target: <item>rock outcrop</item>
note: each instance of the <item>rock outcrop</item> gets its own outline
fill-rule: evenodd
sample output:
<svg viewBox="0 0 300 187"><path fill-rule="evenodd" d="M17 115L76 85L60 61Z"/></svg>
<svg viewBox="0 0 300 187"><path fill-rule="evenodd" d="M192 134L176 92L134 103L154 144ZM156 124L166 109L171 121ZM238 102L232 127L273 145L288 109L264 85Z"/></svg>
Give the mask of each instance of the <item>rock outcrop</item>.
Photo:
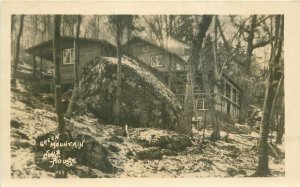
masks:
<svg viewBox="0 0 300 187"><path fill-rule="evenodd" d="M122 59L122 83L121 106L121 120L123 125L127 124L132 127L153 127L169 129L174 129L179 119L180 106L177 101L173 93L160 81L152 74L148 71L147 71L134 60L124 56ZM80 93L81 99L87 106L87 108L101 119L111 123L114 121L114 111L115 105L116 85L117 59L109 57L97 57L95 60L88 63L82 69L80 86L81 84Z"/></svg>

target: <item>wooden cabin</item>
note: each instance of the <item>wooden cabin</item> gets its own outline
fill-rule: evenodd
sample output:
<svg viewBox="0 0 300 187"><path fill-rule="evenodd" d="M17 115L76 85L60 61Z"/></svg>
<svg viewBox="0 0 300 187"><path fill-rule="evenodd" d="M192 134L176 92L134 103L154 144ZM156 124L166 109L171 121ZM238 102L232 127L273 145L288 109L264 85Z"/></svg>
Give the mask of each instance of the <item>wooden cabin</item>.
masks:
<svg viewBox="0 0 300 187"><path fill-rule="evenodd" d="M170 62L172 62L171 67L172 65L172 69L175 69L179 71L184 69L184 65L185 63L183 59L188 59L181 56L180 56L170 49L166 49L149 40L144 39L135 36L130 40L123 46L125 53L134 58L139 60L152 67L158 70L163 72L167 72L169 67Z"/></svg>
<svg viewBox="0 0 300 187"><path fill-rule="evenodd" d="M185 94L186 76L186 65L189 57L190 47L184 43L174 40L170 40L169 47L167 48L158 45L153 41L134 36L126 43L122 47L123 53L143 64L150 68L146 70L154 70L159 72L159 75L164 75L159 77L158 78L167 85L167 80L170 61L173 74L173 81L170 89L175 93L179 101L183 103ZM233 119L238 120L240 111L242 90L231 77L223 73L221 84L221 88L214 87L212 88L216 101L216 110L222 113L229 114ZM116 57L116 46L105 40L81 38L79 40L80 62L80 66L92 60L97 56L101 56ZM62 73L62 84L74 84L74 38L68 37L61 37L60 41L61 59L62 65L61 69ZM208 108L206 97L203 86L201 73L198 69L196 75L194 89L194 95L197 105L198 116L206 116ZM35 60L36 56L53 62L53 54L52 49L53 41L50 40L27 49L26 52L32 55ZM39 83L52 85L54 80L45 80L41 79Z"/></svg>
<svg viewBox="0 0 300 187"><path fill-rule="evenodd" d="M84 38L79 38L79 62L81 67L87 62L93 60L95 56L103 56L116 57L116 49L114 45L110 43L105 40L92 39ZM67 84L74 84L74 37L61 37L59 43L60 43L59 48L61 52L61 64L62 62L61 70L62 84L66 85ZM53 39L48 41L44 42L26 49L27 53L33 56L33 60L37 57L53 62ZM40 84L46 84L53 85L53 79L43 79L42 77L39 81Z"/></svg>
<svg viewBox="0 0 300 187"><path fill-rule="evenodd" d="M133 37L124 47L128 55L141 61L162 73L166 73L164 77L168 77L169 65L171 61L173 74L173 80L171 88L176 95L179 101L183 104L185 95L186 77L186 66L189 56L190 46L178 41L171 39L168 48L163 47L150 40L139 38L141 37ZM223 73L221 80L221 88L213 87L212 90L215 96L216 103L215 110L225 114L230 114L233 120L238 120L241 108L241 98L242 90L231 77ZM205 114L209 120L210 117L207 111L208 107L206 99L206 95L204 89L200 69L198 69L195 77L194 94L195 99L196 99L198 115L203 118ZM167 84L167 79L163 79L163 83ZM208 76L213 77L212 72Z"/></svg>

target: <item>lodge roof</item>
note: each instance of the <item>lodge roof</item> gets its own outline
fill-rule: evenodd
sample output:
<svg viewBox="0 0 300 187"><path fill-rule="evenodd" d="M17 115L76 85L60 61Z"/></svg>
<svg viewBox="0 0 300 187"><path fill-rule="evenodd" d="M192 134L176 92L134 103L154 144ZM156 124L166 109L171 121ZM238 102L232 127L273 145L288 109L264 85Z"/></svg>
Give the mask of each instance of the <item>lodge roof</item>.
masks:
<svg viewBox="0 0 300 187"><path fill-rule="evenodd" d="M237 82L233 80L230 76L223 72L222 74L222 78L223 77L227 80L233 85L240 91L242 91L242 88L236 83Z"/></svg>
<svg viewBox="0 0 300 187"><path fill-rule="evenodd" d="M168 41L168 46L162 45L164 46L159 45L153 40L149 38L146 37L134 36L127 42L130 43L139 40L144 42L150 45L161 49L180 58L182 61L187 62L190 55L186 54L186 50L189 50L190 48L191 47L175 39L171 38ZM126 45L125 43L124 45Z"/></svg>
<svg viewBox="0 0 300 187"><path fill-rule="evenodd" d="M53 55L52 51L53 39L46 41L38 44L26 49L25 52L36 56L44 58L51 61L53 60ZM100 44L104 45L108 47L113 47L115 46L106 40L99 39L85 38L80 38L78 39L80 43L93 43ZM75 39L75 37L62 36L60 39L61 43L60 45L60 49L64 49L72 47Z"/></svg>
<svg viewBox="0 0 300 187"><path fill-rule="evenodd" d="M187 55L185 50L189 50L191 47L188 45L174 39L169 39L169 45L167 48L164 46L160 46L152 40L148 38L144 37L143 38L139 36L132 36L130 40L126 43L122 45L124 46L129 43L132 42L139 40L149 44L160 49L165 50L169 53L174 55L180 58L183 62L187 62L189 57L189 55ZM53 53L52 51L53 39L46 41L26 49L25 52L34 55L44 58L51 61L53 60ZM95 43L105 45L108 47L115 48L116 44L105 39L83 38L79 38L79 42L82 43ZM62 36L60 40L64 42L61 42L60 49L64 49L72 47L75 38L74 37ZM241 86L240 88L237 84L230 76L223 72L221 75L237 88L241 91L242 91Z"/></svg>

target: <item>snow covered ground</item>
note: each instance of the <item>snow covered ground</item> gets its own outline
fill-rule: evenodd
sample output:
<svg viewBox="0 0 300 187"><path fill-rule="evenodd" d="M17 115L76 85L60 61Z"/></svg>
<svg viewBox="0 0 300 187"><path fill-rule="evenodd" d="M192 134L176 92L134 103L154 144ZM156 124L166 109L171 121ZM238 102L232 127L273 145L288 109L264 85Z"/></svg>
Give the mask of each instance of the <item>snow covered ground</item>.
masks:
<svg viewBox="0 0 300 187"><path fill-rule="evenodd" d="M116 136L115 131L122 128L109 124L103 124L91 114L87 113L75 116L66 122L71 128L86 133L96 138L108 151L108 158L117 171L109 174L86 166L78 164L76 170L69 172L68 177L173 177L242 177L249 176L254 173L257 163L257 134L245 135L222 132L222 140L216 142L212 142L208 140L211 130L206 130L206 138L205 142L201 143L202 130L192 141L192 145L182 151L172 150L170 154L163 154L161 158L157 159L141 159L137 157L138 153L148 148L143 145L140 140L149 141L154 137L172 137L178 134L170 131L148 128L128 128L130 138ZM29 90L22 84L18 83L17 88L12 90L11 99L11 172L12 178L53 178L55 174L49 171L46 171L38 166L35 155L36 144L35 140L39 136L55 130L57 127L56 115L53 106L45 101L43 95L35 93ZM284 145L278 146L281 151L278 157L270 156L269 161L272 176L284 176ZM167 151L156 147L159 151Z"/></svg>

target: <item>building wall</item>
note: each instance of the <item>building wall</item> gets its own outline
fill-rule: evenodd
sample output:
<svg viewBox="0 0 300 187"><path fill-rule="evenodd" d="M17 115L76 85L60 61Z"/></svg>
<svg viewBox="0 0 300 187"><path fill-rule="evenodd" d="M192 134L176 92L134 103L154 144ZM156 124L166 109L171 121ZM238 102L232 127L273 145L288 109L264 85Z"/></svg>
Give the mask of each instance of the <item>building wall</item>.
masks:
<svg viewBox="0 0 300 187"><path fill-rule="evenodd" d="M240 91L230 80L225 77L222 77L222 85L220 90L216 86L212 89L215 94L215 98L216 102L215 107L216 111L218 111L224 114L229 114L234 121L238 120L240 112ZM128 44L128 51L131 55L140 60L151 66L151 56L156 55L165 55L164 65L160 67L154 67L157 69L164 72L168 71L169 57L170 53L166 54L164 50L158 47L156 47L141 40L135 40ZM208 122L211 120L210 112L208 110L207 103L200 103L205 101L205 96L201 75L202 74L197 74L196 78L195 90L195 98L198 98L197 102L199 106L197 110L198 117L204 119L204 115ZM186 76L182 70L184 69L182 65L177 65L175 76L177 88L177 92L173 90L177 97L182 104L184 100ZM172 59L174 63L172 64L182 64L177 56L174 56ZM144 47L145 47L149 46L149 50L144 51ZM226 85L229 92L226 95ZM239 95L239 102L237 99L237 95ZM203 97L198 95L204 94ZM211 66L210 69L214 69ZM203 106L201 109L201 105Z"/></svg>
<svg viewBox="0 0 300 187"><path fill-rule="evenodd" d="M97 56L114 56L116 55L114 50L110 48L107 48L107 47L100 44L94 43L82 43L84 44L80 44L79 48L80 58L79 57L80 68L84 66L84 64L92 60ZM62 82L65 83L73 83L74 81L74 64L66 64L68 65L62 64L61 70L62 72Z"/></svg>
<svg viewBox="0 0 300 187"><path fill-rule="evenodd" d="M168 71L169 61L169 57L171 56L173 68L171 69L175 69L179 70L183 69L182 63L180 58L176 56L169 53L167 53L162 49L158 47L156 47L146 42L139 40L135 40L131 42L130 42L127 47L127 52L134 57L143 62L151 66L151 57L154 56L159 55L163 55L163 64L164 65L155 67L157 69L160 71Z"/></svg>
<svg viewBox="0 0 300 187"><path fill-rule="evenodd" d="M222 90L218 89L215 85L214 90L216 94L216 104L215 106L216 110L221 112L224 113L230 114L233 119L236 120L239 118L240 112L240 105L241 93L239 89L229 81L227 79L223 78L222 77L221 89ZM230 93L226 93L226 88L229 92Z"/></svg>

